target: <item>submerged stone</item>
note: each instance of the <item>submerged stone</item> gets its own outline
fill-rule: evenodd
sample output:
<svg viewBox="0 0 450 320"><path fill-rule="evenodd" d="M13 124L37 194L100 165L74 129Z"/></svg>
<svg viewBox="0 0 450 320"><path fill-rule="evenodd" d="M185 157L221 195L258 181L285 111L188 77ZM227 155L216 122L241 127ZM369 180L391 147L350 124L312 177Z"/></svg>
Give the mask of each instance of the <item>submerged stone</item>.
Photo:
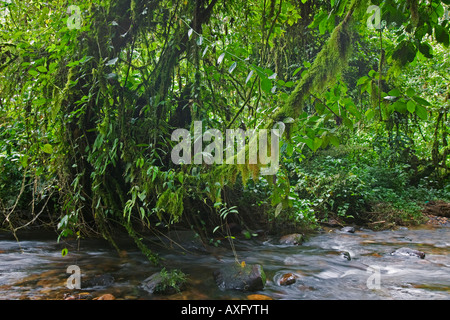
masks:
<svg viewBox="0 0 450 320"><path fill-rule="evenodd" d="M302 234L294 233L295 234L290 234L282 236L279 241L280 244L291 245L301 245L303 241L303 236Z"/></svg>
<svg viewBox="0 0 450 320"><path fill-rule="evenodd" d="M281 286L285 286L290 285L296 282L296 280L298 277L298 276L292 273L285 273L287 274L283 274L279 280L279 285Z"/></svg>
<svg viewBox="0 0 450 320"><path fill-rule="evenodd" d="M248 265L243 266L239 264L235 263L233 264L224 266L218 270L216 270L213 274L216 283L221 290L255 291L263 289L266 281L266 277L263 270L262 266L258 264Z"/></svg>
<svg viewBox="0 0 450 320"><path fill-rule="evenodd" d="M351 260L351 256L349 252L345 251L341 251L340 254L341 257L349 261Z"/></svg>
<svg viewBox="0 0 450 320"><path fill-rule="evenodd" d="M391 253L391 255L402 256L408 256L417 257L423 259L425 258L425 254L424 252L409 248L405 247L401 247L403 248L400 248Z"/></svg>
<svg viewBox="0 0 450 320"><path fill-rule="evenodd" d="M355 228L350 226L348 226L341 228L341 230L342 232L353 233L355 232Z"/></svg>

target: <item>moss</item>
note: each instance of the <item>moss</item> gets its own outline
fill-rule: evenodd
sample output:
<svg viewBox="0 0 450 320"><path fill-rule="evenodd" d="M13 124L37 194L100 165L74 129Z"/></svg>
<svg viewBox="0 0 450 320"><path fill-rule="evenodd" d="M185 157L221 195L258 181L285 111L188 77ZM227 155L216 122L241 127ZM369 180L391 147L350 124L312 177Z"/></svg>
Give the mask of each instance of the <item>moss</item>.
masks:
<svg viewBox="0 0 450 320"><path fill-rule="evenodd" d="M304 107L304 99L311 93L319 93L332 83L337 76L346 66L351 52L352 42L351 19L354 14L358 16L364 11L368 4L368 0L354 0L350 5L347 14L341 23L336 27L325 45L316 58L308 73L302 79L289 97L285 104L275 116L274 119L284 118L289 116L295 118L300 114Z"/></svg>

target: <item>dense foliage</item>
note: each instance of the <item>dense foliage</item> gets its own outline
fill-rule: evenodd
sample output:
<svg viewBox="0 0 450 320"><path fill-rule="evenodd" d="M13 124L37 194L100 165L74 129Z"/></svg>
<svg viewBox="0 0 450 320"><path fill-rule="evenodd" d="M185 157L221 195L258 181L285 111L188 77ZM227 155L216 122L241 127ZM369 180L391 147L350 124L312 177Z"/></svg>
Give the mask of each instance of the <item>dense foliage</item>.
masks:
<svg viewBox="0 0 450 320"><path fill-rule="evenodd" d="M389 226L421 221L420 206L428 200L450 198L449 171L450 146L448 140L450 118L449 0L332 0L328 1L292 0L227 1L223 0L119 0L72 1L71 6L65 1L1 0L0 5L0 208L3 228L15 230L35 224L55 226L60 236L100 234L114 243L114 230L125 229L152 261L158 258L142 242L137 228L149 230L181 224L194 228L206 241L221 232L229 234L231 221L243 226L250 238L252 228L286 226L311 228L331 217L368 224L387 221ZM274 175L258 175L263 164L176 164L171 161L171 151L178 141L172 141L170 133L179 128L194 130L194 121L202 121L203 129L272 129L277 122L284 122L286 128L281 140L280 170ZM204 150L203 159L213 155Z"/></svg>

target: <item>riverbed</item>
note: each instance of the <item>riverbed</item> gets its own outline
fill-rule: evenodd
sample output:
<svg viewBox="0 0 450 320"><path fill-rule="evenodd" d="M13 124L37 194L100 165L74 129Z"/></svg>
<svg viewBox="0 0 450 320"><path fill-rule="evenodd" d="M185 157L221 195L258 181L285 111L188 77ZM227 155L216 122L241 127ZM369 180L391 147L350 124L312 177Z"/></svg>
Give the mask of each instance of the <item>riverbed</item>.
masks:
<svg viewBox="0 0 450 320"><path fill-rule="evenodd" d="M197 300L216 299L246 299L253 297L294 300L313 299L403 300L407 299L450 300L450 226L428 226L384 231L374 231L356 228L354 233L328 228L309 236L301 245L280 244L277 237L235 238L235 254L226 246L215 248L212 244L206 251L187 245L182 251L178 245L173 248L160 246L165 242L149 241L160 254L164 266L168 269L178 268L188 275L188 285L184 291L167 296L154 295L141 288L143 280L161 269L152 265L127 239L117 241L123 253L119 254L105 241L97 239L87 239L57 242L55 234L29 233L19 235L19 242L8 233L0 233L0 299L94 299L105 294L113 295L117 299L193 299ZM223 291L216 285L212 273L225 264L234 263L237 256L238 261L253 264L257 263L263 266L267 279L264 289L256 292ZM74 265L79 267L81 289L68 289L67 280L71 274L67 273L67 268ZM395 250L404 247L425 252L425 257L391 255ZM288 273L294 280L286 284L281 281ZM67 254L63 256L61 251L68 248Z"/></svg>

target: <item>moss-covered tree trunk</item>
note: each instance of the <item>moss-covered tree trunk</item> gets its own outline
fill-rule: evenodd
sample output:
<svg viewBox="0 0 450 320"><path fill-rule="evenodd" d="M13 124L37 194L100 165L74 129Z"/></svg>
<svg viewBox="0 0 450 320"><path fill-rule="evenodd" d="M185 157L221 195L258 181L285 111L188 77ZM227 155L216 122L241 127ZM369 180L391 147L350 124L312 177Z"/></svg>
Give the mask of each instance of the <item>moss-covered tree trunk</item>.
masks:
<svg viewBox="0 0 450 320"><path fill-rule="evenodd" d="M132 219L123 213L131 190L145 190L149 186L134 184L127 178L125 173L141 161L134 145L145 144L154 135L153 147L168 148L167 144L159 140L160 128L167 127L169 110L157 102L164 100L171 86L173 73L181 55L187 51L189 40L187 33L188 27L173 20L165 21L168 32L165 47L145 84L145 90L130 90L125 83L119 83L115 67L121 64L126 66L125 82L132 67L130 56L137 42L148 43L148 34L157 24L160 18L152 13L164 10L164 2L159 0L152 1L134 0L112 0L107 8L94 6L90 6L91 24L89 32L80 35L78 55L72 58L82 62L69 70L64 100L60 104L66 108L62 112L67 115L61 134L61 140L70 142L65 145L63 165L60 175L61 181L65 182L61 192L65 197L65 209L74 221L81 222L98 231L113 243L110 226L111 220L123 226L137 244L153 262L157 261L156 256L151 253L139 239L132 227ZM217 0L213 0L209 3L200 0L181 9L188 16L193 16L192 27L200 31L202 24L208 22ZM130 58L126 61L122 58L127 51ZM130 208L131 214L136 208Z"/></svg>

